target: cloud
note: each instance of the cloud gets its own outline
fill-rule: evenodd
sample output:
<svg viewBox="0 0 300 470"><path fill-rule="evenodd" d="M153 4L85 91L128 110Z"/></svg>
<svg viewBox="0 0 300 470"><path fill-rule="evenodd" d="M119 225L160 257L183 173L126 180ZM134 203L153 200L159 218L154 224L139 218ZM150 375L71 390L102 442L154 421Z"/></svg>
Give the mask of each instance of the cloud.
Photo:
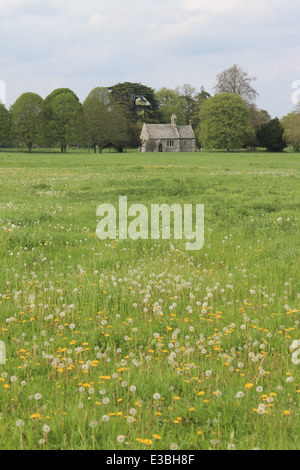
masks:
<svg viewBox="0 0 300 470"><path fill-rule="evenodd" d="M226 14L230 14L232 19L242 15L246 15L252 17L256 16L258 22L262 16L265 21L264 15L267 13L270 14L275 7L275 10L278 4L281 8L284 3L282 0L252 0L251 2L244 0L182 0L182 9L189 12L200 12L202 15L207 17L218 16ZM294 0L290 1L294 3Z"/></svg>
<svg viewBox="0 0 300 470"><path fill-rule="evenodd" d="M224 12L230 11L230 12L244 9L249 2L244 1L246 0L212 0L208 1L204 0L182 0L182 6L184 10L191 12L198 11L204 14L209 15L221 14Z"/></svg>
<svg viewBox="0 0 300 470"><path fill-rule="evenodd" d="M0 0L0 21L6 18L12 17L15 18L26 15L35 15L40 16L51 15L55 11L61 11L61 6L58 1L56 4L55 0L52 2L46 0L41 4L40 0Z"/></svg>
<svg viewBox="0 0 300 470"><path fill-rule="evenodd" d="M0 13L3 14L13 11L16 8L21 6L25 4L26 2L26 0L9 0L11 1L4 0L0 0Z"/></svg>
<svg viewBox="0 0 300 470"><path fill-rule="evenodd" d="M94 14L90 17L89 22L90 24L94 25L98 25L102 23L104 23L110 21L111 18L108 16L98 14Z"/></svg>

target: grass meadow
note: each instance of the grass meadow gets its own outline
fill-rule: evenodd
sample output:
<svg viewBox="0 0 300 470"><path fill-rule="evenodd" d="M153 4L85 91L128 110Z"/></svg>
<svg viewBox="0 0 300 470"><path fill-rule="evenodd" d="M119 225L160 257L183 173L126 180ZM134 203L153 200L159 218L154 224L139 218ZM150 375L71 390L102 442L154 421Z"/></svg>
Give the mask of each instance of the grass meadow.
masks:
<svg viewBox="0 0 300 470"><path fill-rule="evenodd" d="M0 339L6 345L6 365L0 365L0 449L151 450L295 450L300 448L300 364L291 346L299 339L300 283L300 154L201 152L193 154L94 154L81 151L66 154L1 151L0 158ZM96 209L103 202L118 206L119 196L128 196L128 204L205 204L205 243L202 251L185 251L185 240L98 240Z"/></svg>

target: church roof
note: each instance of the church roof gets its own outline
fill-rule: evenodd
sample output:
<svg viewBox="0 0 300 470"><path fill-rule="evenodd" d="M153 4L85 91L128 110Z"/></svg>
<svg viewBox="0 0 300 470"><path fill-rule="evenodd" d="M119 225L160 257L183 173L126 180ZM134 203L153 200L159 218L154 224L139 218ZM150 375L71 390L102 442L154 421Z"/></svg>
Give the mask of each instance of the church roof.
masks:
<svg viewBox="0 0 300 470"><path fill-rule="evenodd" d="M181 138L186 139L194 139L195 137L195 135L192 126L177 126L179 133Z"/></svg>
<svg viewBox="0 0 300 470"><path fill-rule="evenodd" d="M146 124L144 125L149 136L149 140L168 139L176 139L180 138L185 139L194 139L195 137L194 132L191 126L178 126L171 124Z"/></svg>

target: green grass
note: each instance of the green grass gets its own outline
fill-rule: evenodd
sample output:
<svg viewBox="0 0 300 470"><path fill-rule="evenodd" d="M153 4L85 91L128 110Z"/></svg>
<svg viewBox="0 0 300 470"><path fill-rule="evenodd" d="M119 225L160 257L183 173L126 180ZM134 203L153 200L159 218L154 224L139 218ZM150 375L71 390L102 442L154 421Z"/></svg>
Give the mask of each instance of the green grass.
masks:
<svg viewBox="0 0 300 470"><path fill-rule="evenodd" d="M300 366L292 361L291 343L299 339L300 269L299 219L300 215L300 154L201 152L194 154L173 154L105 153L101 155L80 151L69 154L2 151L0 155L0 338L6 345L6 365L0 365L0 449L137 449L168 450L173 442L182 450L225 449L232 443L238 449L300 449L299 410ZM95 234L97 225L96 209L102 202L117 205L121 195L128 196L128 204L205 204L205 244L203 250L192 252L185 251L185 240L134 241L130 240L100 241ZM258 413L260 403L265 405L265 414ZM17 427L18 420L23 420L24 427ZM124 442L117 442L118 436L124 436Z"/></svg>

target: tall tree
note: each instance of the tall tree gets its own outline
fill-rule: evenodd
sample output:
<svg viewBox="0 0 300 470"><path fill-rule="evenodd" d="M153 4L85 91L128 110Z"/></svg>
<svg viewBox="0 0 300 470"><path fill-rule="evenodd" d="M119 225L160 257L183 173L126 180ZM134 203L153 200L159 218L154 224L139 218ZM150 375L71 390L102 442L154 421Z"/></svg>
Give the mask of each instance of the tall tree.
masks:
<svg viewBox="0 0 300 470"><path fill-rule="evenodd" d="M114 147L118 152L123 152L123 150L130 147L135 148L140 144L140 133L141 129L138 124L136 125L130 122L127 118L124 112L117 106L113 106L110 112L109 125L109 132L110 146Z"/></svg>
<svg viewBox="0 0 300 470"><path fill-rule="evenodd" d="M117 103L122 111L123 111L121 120L124 122L124 115L127 120L127 126L130 137L130 141L125 145L133 148L140 144L139 138L141 127L143 122L158 122L159 115L158 112L158 103L155 97L155 93L153 89L139 83L124 82L126 83L119 83L108 88L111 92L114 99Z"/></svg>
<svg viewBox="0 0 300 470"><path fill-rule="evenodd" d="M25 144L28 148L29 152L31 152L34 144L38 143L42 138L44 127L44 104L43 100L38 94L28 92L21 95L11 107L11 116L13 133L18 143Z"/></svg>
<svg viewBox="0 0 300 470"><path fill-rule="evenodd" d="M250 122L255 131L259 130L263 124L266 124L271 121L271 117L269 113L265 110L263 109L259 109L253 104L252 103L249 107L250 111Z"/></svg>
<svg viewBox="0 0 300 470"><path fill-rule="evenodd" d="M98 87L91 91L83 104L83 116L86 136L89 145L93 147L96 153L98 146L100 154L103 148L108 147L115 147L120 153L123 149L128 147L129 143L133 138L131 134L131 126L135 131L136 125L131 123L126 117L123 108L118 105L109 91L105 88Z"/></svg>
<svg viewBox="0 0 300 470"><path fill-rule="evenodd" d="M252 81L256 80L256 77L252 77L245 71L240 67L235 64L231 67L225 70L217 75L217 83L214 88L217 94L223 93L227 93L239 95L246 103L254 102L258 94L256 90L250 85Z"/></svg>
<svg viewBox="0 0 300 470"><path fill-rule="evenodd" d="M195 102L193 111L192 122L193 128L196 129L199 127L200 119L200 111L202 106L205 101L211 98L211 95L207 92L205 90L203 86L202 85L201 90L195 97Z"/></svg>
<svg viewBox="0 0 300 470"><path fill-rule="evenodd" d="M8 144L10 140L10 126L11 128L10 114L9 112L4 105L0 103L0 146L4 145L8 145Z"/></svg>
<svg viewBox="0 0 300 470"><path fill-rule="evenodd" d="M103 148L110 142L110 115L112 98L108 90L104 88L99 87L92 90L86 99L83 104L83 119L87 141L89 146L93 147L95 154L97 151L97 146L101 154Z"/></svg>
<svg viewBox="0 0 300 470"><path fill-rule="evenodd" d="M268 123L264 124L261 128L257 133L258 142L261 147L265 147L268 151L279 152L283 151L286 145L283 134L284 134L284 130L283 126L278 118L274 118Z"/></svg>
<svg viewBox="0 0 300 470"><path fill-rule="evenodd" d="M83 135L82 106L78 98L74 92L69 89L61 88L53 91L45 100L45 109L47 124L47 133L51 140L51 143L60 145L61 152L66 152L68 145L77 145L82 141Z"/></svg>
<svg viewBox="0 0 300 470"><path fill-rule="evenodd" d="M205 90L203 86L202 86L200 92L196 95L193 109L192 122L192 126L195 131L196 140L196 144L199 148L201 147L201 143L199 139L200 133L200 113L202 105L209 99L211 98L211 95L207 92Z"/></svg>
<svg viewBox="0 0 300 470"><path fill-rule="evenodd" d="M244 142L244 146L247 147L256 148L259 144L257 137L257 132L261 129L262 125L267 123L271 121L271 117L267 111L265 110L259 110L254 103L252 103L248 105L248 106L250 113L250 123L252 128L254 132L249 135Z"/></svg>
<svg viewBox="0 0 300 470"><path fill-rule="evenodd" d="M126 83L119 83L108 88L111 92L114 98L124 109L129 118L135 123L139 121L145 121L150 122L157 119L158 103L156 99L154 90L153 89L139 83L124 82Z"/></svg>
<svg viewBox="0 0 300 470"><path fill-rule="evenodd" d="M177 123L180 125L186 125L186 110L187 104L185 98L183 97L177 92L168 88L164 87L154 93L157 101L159 105L160 121L162 123L170 123L172 114L176 114L177 118Z"/></svg>
<svg viewBox="0 0 300 470"><path fill-rule="evenodd" d="M295 110L282 118L282 123L284 130L284 134L283 136L287 144L292 146L295 151L300 151L300 110Z"/></svg>
<svg viewBox="0 0 300 470"><path fill-rule="evenodd" d="M234 95L227 93L222 93L204 102L200 110L200 125L199 138L201 145L207 148L227 149L238 148L243 144L244 139L247 134L251 134L252 130L249 121L249 111L246 105L243 101L240 96Z"/></svg>
<svg viewBox="0 0 300 470"><path fill-rule="evenodd" d="M189 84L184 84L184 85L176 88L175 90L182 99L184 104L185 104L185 124L188 125L193 116L195 103L196 103L196 88L193 87Z"/></svg>

